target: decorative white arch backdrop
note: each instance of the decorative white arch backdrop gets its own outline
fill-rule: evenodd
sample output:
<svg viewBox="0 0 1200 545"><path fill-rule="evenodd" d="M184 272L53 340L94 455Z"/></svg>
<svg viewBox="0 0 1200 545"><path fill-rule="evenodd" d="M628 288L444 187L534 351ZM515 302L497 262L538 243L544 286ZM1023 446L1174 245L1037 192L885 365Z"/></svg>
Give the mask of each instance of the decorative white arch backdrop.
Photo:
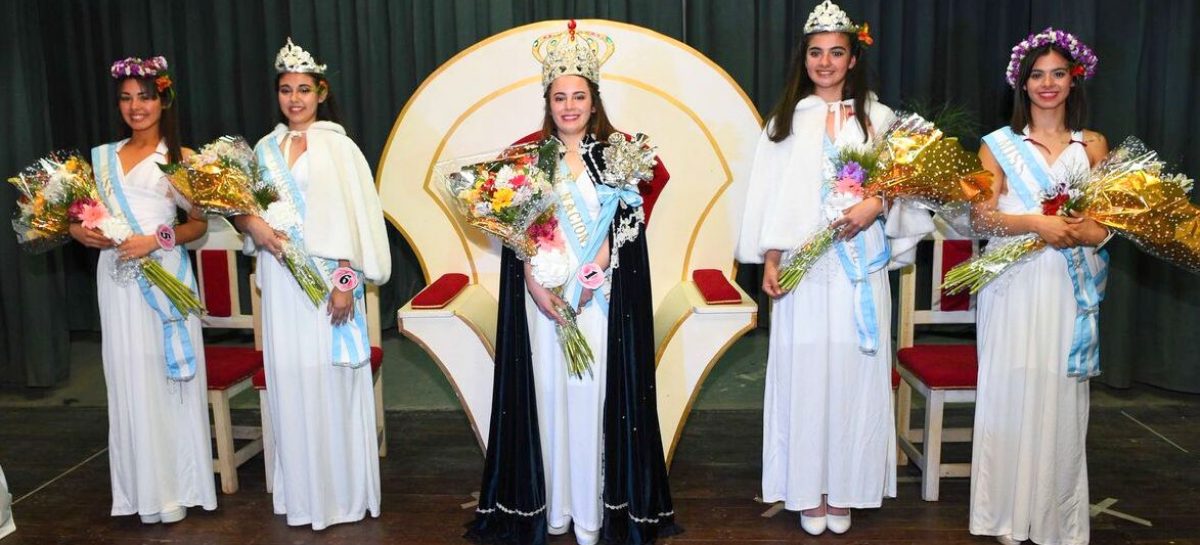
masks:
<svg viewBox="0 0 1200 545"><path fill-rule="evenodd" d="M577 28L608 34L616 45L615 55L601 68L601 93L612 123L622 131L648 133L672 177L656 204L647 235L651 260L656 336L660 414L665 447L671 452L700 383L720 354L754 323L754 304L745 297L739 305L706 306L689 280L695 269L719 269L731 279L735 270L733 255L745 189L761 121L749 98L721 68L692 48L669 37L633 25L601 20L582 20ZM441 199L433 172L437 161L497 150L539 128L543 113L540 67L532 55L531 43L544 34L565 30L567 21L547 21L515 28L485 39L448 60L419 87L398 116L380 162L377 181L385 213L414 248L428 282L448 273L466 273L472 284L444 310L415 310L407 305L399 313L400 330L420 344L438 362L455 389L482 444L488 433L500 246L479 232L463 227Z"/></svg>

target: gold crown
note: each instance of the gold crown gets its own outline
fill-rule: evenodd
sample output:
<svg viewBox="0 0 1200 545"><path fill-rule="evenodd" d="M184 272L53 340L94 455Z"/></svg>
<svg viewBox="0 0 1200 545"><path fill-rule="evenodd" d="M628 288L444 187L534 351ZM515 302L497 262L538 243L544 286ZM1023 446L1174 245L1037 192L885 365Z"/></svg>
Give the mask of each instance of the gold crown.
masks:
<svg viewBox="0 0 1200 545"><path fill-rule="evenodd" d="M856 33L861 29L858 25L854 25L844 10L830 0L826 0L817 6L809 15L803 30L805 35L823 32L833 32Z"/></svg>
<svg viewBox="0 0 1200 545"><path fill-rule="evenodd" d="M326 65L317 63L311 54L292 42L289 36L287 42L278 52L275 62L275 67L278 73L301 73L324 74L326 70Z"/></svg>
<svg viewBox="0 0 1200 545"><path fill-rule="evenodd" d="M599 83L599 69L614 53L615 47L610 37L594 32L576 30L576 22L572 19L568 24L568 31L548 34L536 39L532 47L534 56L542 65L542 88L547 89L553 80L566 75L579 75L595 83Z"/></svg>

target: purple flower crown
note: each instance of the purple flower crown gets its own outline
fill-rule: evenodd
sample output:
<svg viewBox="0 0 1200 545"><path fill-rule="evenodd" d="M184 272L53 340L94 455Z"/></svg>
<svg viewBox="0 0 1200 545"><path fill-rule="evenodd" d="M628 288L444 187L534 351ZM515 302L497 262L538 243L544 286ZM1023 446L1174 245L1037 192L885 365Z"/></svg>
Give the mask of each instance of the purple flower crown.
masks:
<svg viewBox="0 0 1200 545"><path fill-rule="evenodd" d="M1006 80L1012 88L1017 89L1020 66L1023 60L1031 50L1050 44L1056 45L1067 51L1071 57L1070 61L1082 70L1072 70L1072 76L1082 75L1085 80L1090 79L1095 75L1098 59L1092 49L1068 32L1048 27L1041 32L1031 35L1013 47L1006 73Z"/></svg>
<svg viewBox="0 0 1200 545"><path fill-rule="evenodd" d="M154 77L166 72L168 69L168 64L166 60L163 56L157 56L144 60L137 57L130 57L116 61L112 65L110 69L111 76L115 79L120 79L128 77Z"/></svg>

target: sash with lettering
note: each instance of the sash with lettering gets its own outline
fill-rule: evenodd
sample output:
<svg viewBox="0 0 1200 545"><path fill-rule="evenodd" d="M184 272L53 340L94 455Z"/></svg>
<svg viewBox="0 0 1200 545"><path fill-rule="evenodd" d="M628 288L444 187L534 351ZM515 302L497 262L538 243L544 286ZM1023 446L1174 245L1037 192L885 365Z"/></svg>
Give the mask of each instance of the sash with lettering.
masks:
<svg viewBox="0 0 1200 545"><path fill-rule="evenodd" d="M1077 308L1072 342L1067 361L1067 375L1082 380L1099 375L1098 318L1099 303L1104 299L1108 260L1107 251L1096 250L1094 259L1090 259L1083 247L1057 250L1066 260ZM1008 127L1003 127L983 138L1006 175L1008 186L1020 199L1027 210L1040 210L1041 196L1051 193L1055 182L1035 155L1037 151L1025 143L1024 135L1018 135Z"/></svg>
<svg viewBox="0 0 1200 545"><path fill-rule="evenodd" d="M600 206L596 216L591 215L584 204L582 194L573 179L565 161L559 161L554 188L559 198L559 205L555 210L564 235L578 259L580 266L593 262L606 239L616 215L617 208L622 202L631 207L641 206L642 200L637 190L613 187L600 182L604 179L601 174L602 165L598 164L600 144L593 136L587 135L581 145L581 152L588 175L594 183ZM582 293L582 286L573 274L565 289L566 301L572 308L577 306ZM604 313L608 312L608 293L598 293L594 299Z"/></svg>
<svg viewBox="0 0 1200 545"><path fill-rule="evenodd" d="M144 299L162 323L163 345L167 378L173 381L189 381L196 375L195 349L187 327L187 316L180 313L163 292L151 284L143 275L138 274L136 280ZM136 235L145 235L130 206L121 183L120 162L117 153L118 143L108 143L92 149L92 159L98 191L103 202L109 213L126 222ZM159 259L164 269L172 271L175 277L194 291L198 291L186 249L183 245L178 245L170 251L157 249L149 259Z"/></svg>
<svg viewBox="0 0 1200 545"><path fill-rule="evenodd" d="M336 366L359 368L370 361L370 348L365 313L365 280L361 271L355 271L361 281L353 291L354 307L353 317L346 323L332 327L332 345L331 362ZM268 138L259 143L255 151L260 163L267 172L281 199L290 200L302 222L306 215L307 208L303 193L299 189L283 155L277 138ZM328 280L338 266L338 261L309 255L310 261ZM287 226L284 230L292 244L304 249L303 230L300 224ZM282 132L280 138L287 138L287 132ZM320 183L317 179L311 183Z"/></svg>

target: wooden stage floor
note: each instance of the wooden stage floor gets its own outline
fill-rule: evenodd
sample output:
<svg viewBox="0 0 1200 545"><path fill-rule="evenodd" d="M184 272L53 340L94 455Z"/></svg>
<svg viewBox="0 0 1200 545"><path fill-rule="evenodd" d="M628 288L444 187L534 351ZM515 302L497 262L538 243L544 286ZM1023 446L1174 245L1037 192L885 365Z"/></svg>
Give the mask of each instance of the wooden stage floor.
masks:
<svg viewBox="0 0 1200 545"><path fill-rule="evenodd" d="M482 461L463 414L455 412L389 412L389 456L381 461L383 498L382 517L314 532L307 527L291 528L271 511L271 500L264 487L261 457L253 459L240 469L241 491L232 495L218 495L219 508L212 513L191 509L187 520L175 525L143 525L134 517L109 517L110 498L104 409L89 408L0 410L0 460L15 498L16 533L0 541L0 545L185 543L255 545L352 544L466 544L459 536L473 512L464 506L478 487ZM804 543L917 544L978 544L996 541L967 534L967 480L943 480L941 502L922 502L915 471L901 467L898 499L886 500L882 509L855 511L853 529L845 536L810 537L800 531L797 515L785 511L767 519L761 515L770 507L756 502L760 465L761 415L756 411L705 411L692 414L673 466L671 480L679 522L686 532L663 543L698 545ZM1134 398L1114 406L1093 407L1088 449L1092 503L1114 497L1111 509L1152 521L1151 528L1101 512L1092 519L1092 544L1200 544L1200 397L1183 395L1179 403L1139 405ZM968 445L953 445L947 452L951 461L969 456ZM255 421L257 412L239 410L234 420ZM575 543L572 537L552 538L552 545Z"/></svg>

